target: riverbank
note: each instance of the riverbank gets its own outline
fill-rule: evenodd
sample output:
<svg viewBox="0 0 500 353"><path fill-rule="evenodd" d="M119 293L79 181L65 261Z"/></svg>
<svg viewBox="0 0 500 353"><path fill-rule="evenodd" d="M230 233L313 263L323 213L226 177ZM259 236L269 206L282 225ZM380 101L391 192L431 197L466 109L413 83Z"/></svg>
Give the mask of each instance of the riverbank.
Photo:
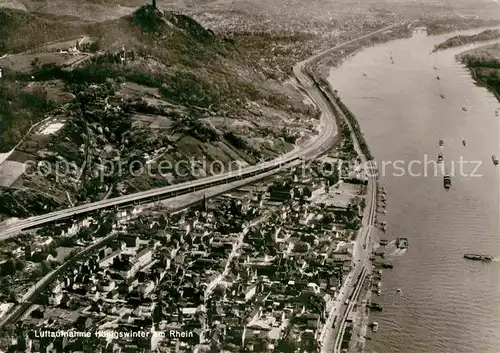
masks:
<svg viewBox="0 0 500 353"><path fill-rule="evenodd" d="M348 319L353 320L346 335L349 341L344 343L348 345L349 352L363 352L365 348L367 333L369 332L370 318L370 311L365 310L367 302L371 301L372 292L369 290L360 295L360 299L356 308ZM321 81L328 95L332 97L343 113L349 120L352 125L356 135L356 137L360 142L364 154L370 158L368 159L374 159L364 135L361 131L361 127L358 120L348 107L340 98L337 91L332 88L332 84L324 85L325 81Z"/></svg>
<svg viewBox="0 0 500 353"><path fill-rule="evenodd" d="M478 85L485 87L493 93L500 102L500 43L494 44L466 51L457 55L457 59L461 61L470 71L472 77Z"/></svg>
<svg viewBox="0 0 500 353"><path fill-rule="evenodd" d="M373 157L357 119L351 111L340 99L338 95L338 91L334 89L327 79L329 71L333 67L337 67L346 59L367 47L397 39L410 37L412 33L412 25L402 21L400 25L364 39L353 42L339 50L333 52L322 60L318 62L313 66L308 66L307 69L310 72L322 93L330 100L335 103L350 123L356 137L360 144L360 147L367 160L373 160Z"/></svg>
<svg viewBox="0 0 500 353"><path fill-rule="evenodd" d="M463 252L488 253L498 245L498 170L491 162L491 155L498 150L498 117L493 116L499 102L484 88L478 88L470 78L468 70L453 58L464 48L455 48L428 55L436 43L444 42L448 36L431 37L422 31L409 38L368 48L347 61L339 68L332 70L330 80L339 93L340 98L357 117L377 162L402 160L406 162L422 159L425 154L435 155L442 149L437 145L440 138L446 142L442 148L447 166L462 156L466 160L483 160L480 178L455 177L450 191L443 190L442 177L386 174L380 177L390 202L383 220L389 225L385 237L390 241L401 236L409 238L410 246L406 251L398 251L392 244L387 251L387 259L393 263L394 268L383 272L382 294L372 299L384 307L383 312L370 312L370 320L379 322L379 329L366 344L366 352L404 353L496 352L498 339L492 329L499 326L494 302L498 297L498 286L491 279L496 277L500 269L496 263L486 264L465 262ZM469 322L476 322L478 329L474 335L470 335ZM353 73L361 70L367 75L357 78ZM440 80L436 80L435 66L439 72ZM462 138L468 140L465 148L461 143ZM459 34L474 34L480 29ZM395 61L393 65L389 59L390 52ZM429 338L422 341L422 334Z"/></svg>
<svg viewBox="0 0 500 353"><path fill-rule="evenodd" d="M359 265L348 275L354 278L360 269L364 268L359 275L358 282L362 287L355 283L353 290L349 279L342 284L348 289L345 293L353 291L353 298L352 303L347 305L345 312L337 314L333 323L329 316L326 326L334 323L334 333L322 334L325 343L324 348L330 349L330 339L333 338L333 352L338 351L343 345L358 347L363 351L364 339L368 326L368 312L364 311L366 304L371 298L371 290L365 290L366 284L369 280L372 271L372 264L369 259L373 246L370 234L370 230L373 225L374 217L373 210L377 209L376 203L377 197L373 195L369 202L371 206L367 208L363 220L365 232L360 231L356 240L357 251L353 258L354 263ZM348 125L353 135L354 145L358 155L363 163L369 160L374 160L357 119L347 106L341 101L337 93L323 76L317 75L325 72L320 69L325 68L324 61L314 67L319 71L312 71L310 65L305 68L311 75L316 86L332 107L338 120L340 116L344 116L344 124ZM366 39L359 40L342 47L341 50L332 51L326 59L327 63L333 56L338 60L343 59L364 48L366 43L374 44L374 41ZM408 36L411 27L404 23L391 29L384 31L378 40L388 41L399 38ZM350 314L359 318L355 324L350 319ZM371 187L375 189L376 182L370 178ZM337 299L338 304L344 304L344 297ZM366 197L370 197L369 191ZM366 234L364 239L360 238ZM361 249L362 241L364 245ZM348 341L343 343L344 339Z"/></svg>

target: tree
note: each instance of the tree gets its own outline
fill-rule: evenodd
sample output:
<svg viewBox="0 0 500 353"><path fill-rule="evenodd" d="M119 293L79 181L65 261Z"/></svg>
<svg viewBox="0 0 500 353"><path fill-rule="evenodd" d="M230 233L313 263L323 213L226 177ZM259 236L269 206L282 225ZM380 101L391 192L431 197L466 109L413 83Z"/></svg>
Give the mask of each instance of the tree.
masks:
<svg viewBox="0 0 500 353"><path fill-rule="evenodd" d="M10 259L6 261L1 268L1 272L0 270L2 276L10 276L14 275L15 271L15 263L13 259Z"/></svg>
<svg viewBox="0 0 500 353"><path fill-rule="evenodd" d="M38 71L40 67L41 61L39 57L35 57L31 62L30 64L32 68L33 71Z"/></svg>
<svg viewBox="0 0 500 353"><path fill-rule="evenodd" d="M52 270L52 266L51 266L50 262L46 261L44 261L41 263L41 267L43 274L44 275L48 273Z"/></svg>
<svg viewBox="0 0 500 353"><path fill-rule="evenodd" d="M286 339L284 339L279 342L276 348L276 351L280 353L291 353L295 352L296 348L296 346L294 342L290 340Z"/></svg>
<svg viewBox="0 0 500 353"><path fill-rule="evenodd" d="M15 262L15 270L17 271L21 271L25 268L25 264L24 261L17 259Z"/></svg>

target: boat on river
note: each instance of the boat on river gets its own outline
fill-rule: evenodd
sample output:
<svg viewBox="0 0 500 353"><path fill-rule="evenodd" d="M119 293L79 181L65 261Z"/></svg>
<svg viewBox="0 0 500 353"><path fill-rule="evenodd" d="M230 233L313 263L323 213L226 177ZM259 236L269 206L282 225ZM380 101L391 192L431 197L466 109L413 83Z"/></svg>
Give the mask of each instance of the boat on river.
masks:
<svg viewBox="0 0 500 353"><path fill-rule="evenodd" d="M439 153L437 158L437 162L439 163L443 162L444 158L442 153Z"/></svg>
<svg viewBox="0 0 500 353"><path fill-rule="evenodd" d="M464 258L467 259L477 261L481 261L488 262L493 260L493 257L489 255L477 254L464 254Z"/></svg>
<svg viewBox="0 0 500 353"><path fill-rule="evenodd" d="M496 165L500 164L499 163L499 162L498 158L494 155L493 154L492 159L493 163Z"/></svg>
<svg viewBox="0 0 500 353"><path fill-rule="evenodd" d="M451 186L451 176L447 174L443 176L445 177L444 178L443 180L445 189L449 189Z"/></svg>

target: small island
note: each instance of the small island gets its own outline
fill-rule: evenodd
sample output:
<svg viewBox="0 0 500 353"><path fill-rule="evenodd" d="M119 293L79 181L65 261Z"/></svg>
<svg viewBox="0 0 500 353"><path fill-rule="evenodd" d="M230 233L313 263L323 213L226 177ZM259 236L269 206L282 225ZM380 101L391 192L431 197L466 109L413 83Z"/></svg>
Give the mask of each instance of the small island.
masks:
<svg viewBox="0 0 500 353"><path fill-rule="evenodd" d="M500 29L493 30L489 29L473 35L460 35L449 38L445 41L439 44L435 45L433 52L437 51L465 45L476 42L486 41L498 39L500 38Z"/></svg>

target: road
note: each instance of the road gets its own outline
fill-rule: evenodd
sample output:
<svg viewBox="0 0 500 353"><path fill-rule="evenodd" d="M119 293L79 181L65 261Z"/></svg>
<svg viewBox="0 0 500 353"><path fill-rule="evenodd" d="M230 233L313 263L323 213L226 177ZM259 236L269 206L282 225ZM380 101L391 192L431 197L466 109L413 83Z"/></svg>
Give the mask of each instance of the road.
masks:
<svg viewBox="0 0 500 353"><path fill-rule="evenodd" d="M126 205L159 198L165 195L170 195L210 186L238 176L247 176L266 171L270 168L277 167L299 158L313 159L331 147L337 134L335 116L329 102L315 85L313 79L307 72L306 67L313 62L320 60L335 50L354 42L388 30L401 24L395 24L341 44L317 54L297 64L293 69L294 74L304 90L318 106L321 111L320 124L323 128L316 138L304 147L281 156L271 161L244 168L238 171L225 173L179 184L145 191L77 206L39 216L31 217L10 225L0 230L0 240L14 236L25 229L41 226L50 222L61 220L74 216L86 214L107 208ZM279 167L276 172L280 171Z"/></svg>
<svg viewBox="0 0 500 353"><path fill-rule="evenodd" d="M67 261L57 268L50 272L41 279L24 294L20 303L11 308L7 314L0 320L0 329L8 323L14 322L22 316L29 308L32 304L31 303L53 280L77 261L86 255L91 253L98 248L104 243L116 235L117 234L113 232L94 243L86 247L77 254L73 256Z"/></svg>
<svg viewBox="0 0 500 353"><path fill-rule="evenodd" d="M375 165L371 163L363 153L360 144L348 119L344 117L344 121L348 124L354 144L355 149L360 157L368 176L368 181L366 197L366 204L363 216L362 224L353 248L353 261L354 267L344 282L333 312L329 318L330 326L336 318L336 323L332 330L324 337L322 342L327 342L327 336L333 338L334 342L334 346L333 353L339 352L345 327L345 321L356 304L357 296L359 295L365 279L371 272L372 266L370 259L371 250L370 235L371 231L375 224L376 200L376 175L377 170ZM322 348L322 352L329 351L331 346L323 344ZM347 298L351 298L348 305L344 304Z"/></svg>
<svg viewBox="0 0 500 353"><path fill-rule="evenodd" d="M336 348L340 345L344 327L345 320L356 303L356 300L350 300L348 305L345 305L345 301L350 298L356 299L354 295L359 293L365 278L371 271L372 266L369 259L371 251L370 242L370 233L375 221L376 201L376 174L364 155L362 153L359 142L356 138L351 126L346 118L345 121L351 128L351 136L353 140L356 151L360 155L362 162L369 170L369 175L366 198L366 203L361 227L353 247L353 268L346 278L331 309L323 330L319 338L322 353L331 351L330 339L334 339L335 345L334 353L339 352ZM334 322L335 326L331 329Z"/></svg>
<svg viewBox="0 0 500 353"><path fill-rule="evenodd" d="M306 66L315 61L320 60L331 52L356 41L398 26L400 24L396 24L344 43L325 51L297 64L294 68L294 74L304 90L318 106L321 110L320 123L323 128L317 138L301 149L293 151L272 161L249 167L244 169L244 173L264 170L270 166L283 164L301 157L308 159L315 158L329 148L337 134L335 113L331 105L340 113L339 107L335 107L334 101L325 96L315 85L313 80L306 71ZM24 229L73 216L106 208L172 192L178 190L211 184L215 181L230 178L235 174L230 172L223 174L172 186L150 190L126 196L100 201L50 213L42 216L32 217L14 224L6 229L0 230L0 240L15 235ZM336 316L344 318L348 315L350 305L344 308L342 304L350 293L348 288L359 273L364 274L369 266L369 255L368 251L369 233L374 221L375 185L375 180L373 176L369 181L368 187L371 197L367 197L368 201L363 220L363 229L367 231L363 238L358 236L353 252L353 258L356 264L355 270L350 273L341 290L341 294L328 319L331 325ZM59 274L74 261L69 261L40 280L29 294L24 296L26 301L30 301ZM24 312L29 304L24 303L14 307L10 313L0 322L0 327L17 318ZM74 260L95 249L101 242L88 246L73 259ZM352 134L355 147L365 163L366 161L356 137ZM342 320L333 333L337 337L341 332ZM348 124L352 128L347 120L343 117ZM366 249L363 251L363 243Z"/></svg>
<svg viewBox="0 0 500 353"><path fill-rule="evenodd" d="M294 74L304 88L328 119L335 119L333 110L336 110L342 120L349 126L356 151L369 172L370 177L368 181L366 203L362 224L353 248L353 260L354 268L348 275L330 311L324 327L318 338L323 353L331 349L327 343L331 337L335 340L335 348L334 353L338 351L345 326L345 320L355 304L355 300L347 305L343 304L349 297L358 295L367 274L371 273L371 264L369 259L371 251L370 246L370 233L375 221L376 183L376 174L363 153L360 144L349 121L343 114L332 97L326 97L316 88L313 80L306 72L305 67L314 61L319 60L331 54L331 52L354 42L391 29L401 25L401 22L341 44L318 54L300 63L294 67ZM331 329L335 321L335 327Z"/></svg>

